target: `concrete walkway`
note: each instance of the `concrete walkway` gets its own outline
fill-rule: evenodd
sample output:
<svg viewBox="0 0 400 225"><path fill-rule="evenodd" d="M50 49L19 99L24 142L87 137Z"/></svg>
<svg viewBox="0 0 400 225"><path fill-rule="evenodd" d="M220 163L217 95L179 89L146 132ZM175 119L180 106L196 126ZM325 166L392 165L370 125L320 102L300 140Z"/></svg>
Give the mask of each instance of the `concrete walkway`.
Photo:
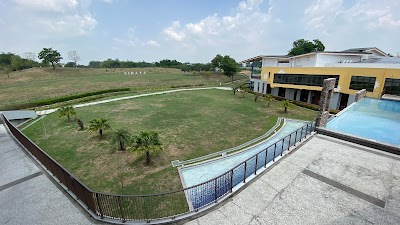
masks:
<svg viewBox="0 0 400 225"><path fill-rule="evenodd" d="M88 218L88 214L82 210L68 194L62 189L57 187L49 178L47 174L14 140L9 134L3 124L0 124L0 224L13 224L17 225L24 224L83 224L99 224L92 219Z"/></svg>
<svg viewBox="0 0 400 225"><path fill-rule="evenodd" d="M222 90L232 90L232 88L228 87L208 87L204 88L196 88L178 89L166 91L150 93L143 94L131 96L122 97L92 102L74 105L73 106L74 108L78 108L88 106L100 104L117 101L131 99L148 96L165 94L168 93L179 92L184 91L205 90L215 89ZM58 108L54 108L56 109L51 109L39 111L35 112L39 115L46 115L54 112L58 110Z"/></svg>
<svg viewBox="0 0 400 225"><path fill-rule="evenodd" d="M238 224L317 224L372 224L391 225L400 224L400 157L398 156L321 135L316 135L307 142L278 163L240 192L225 202L217 209L201 217L187 223L187 225Z"/></svg>

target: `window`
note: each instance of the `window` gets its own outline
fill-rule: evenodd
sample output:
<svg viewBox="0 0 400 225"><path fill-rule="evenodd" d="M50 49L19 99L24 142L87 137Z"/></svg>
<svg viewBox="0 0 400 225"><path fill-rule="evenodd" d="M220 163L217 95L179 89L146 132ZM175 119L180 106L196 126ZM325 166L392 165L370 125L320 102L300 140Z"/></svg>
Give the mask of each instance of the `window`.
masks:
<svg viewBox="0 0 400 225"><path fill-rule="evenodd" d="M375 85L376 77L362 76L352 76L349 88L355 90L360 90L365 89L370 92L374 91L373 90Z"/></svg>
<svg viewBox="0 0 400 225"><path fill-rule="evenodd" d="M386 78L385 80L384 89L384 93L387 94L397 95L400 96L400 79L398 79Z"/></svg>
<svg viewBox="0 0 400 225"><path fill-rule="evenodd" d="M304 74L274 74L274 83L288 84L301 85L314 86L318 86L322 87L323 85L323 80L325 79L332 78L336 78L335 87L337 87L339 78L339 75L324 75Z"/></svg>

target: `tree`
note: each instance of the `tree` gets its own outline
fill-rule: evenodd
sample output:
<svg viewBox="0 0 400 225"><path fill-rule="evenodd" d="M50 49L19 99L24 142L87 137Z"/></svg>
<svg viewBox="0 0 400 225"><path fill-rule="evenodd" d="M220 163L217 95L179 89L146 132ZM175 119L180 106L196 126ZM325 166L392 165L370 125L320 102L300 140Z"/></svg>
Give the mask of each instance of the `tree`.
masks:
<svg viewBox="0 0 400 225"><path fill-rule="evenodd" d="M76 64L73 62L68 62L63 66L66 67L76 67Z"/></svg>
<svg viewBox="0 0 400 225"><path fill-rule="evenodd" d="M313 40L313 42L304 39L300 39L293 42L293 47L290 51L289 49L288 55L293 56L300 55L316 51L324 51L325 49L325 47L321 41L317 39Z"/></svg>
<svg viewBox="0 0 400 225"><path fill-rule="evenodd" d="M271 94L267 94L264 98L264 99L267 103L267 106L270 106L270 102L274 100L273 95Z"/></svg>
<svg viewBox="0 0 400 225"><path fill-rule="evenodd" d="M76 63L81 60L80 59L80 58L77 52L75 50L73 51L68 52L68 56L71 61L74 62L75 66L76 68L78 64Z"/></svg>
<svg viewBox="0 0 400 225"><path fill-rule="evenodd" d="M11 68L14 72L15 69L15 71L19 70L23 68L23 63L22 58L17 55L13 55L11 58Z"/></svg>
<svg viewBox="0 0 400 225"><path fill-rule="evenodd" d="M43 50L38 54L38 58L42 60L43 64L46 64L51 63L52 66L54 70L55 68L55 63L57 63L62 59L61 54L56 50L51 49L53 48L43 48Z"/></svg>
<svg viewBox="0 0 400 225"><path fill-rule="evenodd" d="M67 107L62 107L57 110L59 113L59 117L62 118L67 118L69 122L70 120L71 122L71 117L76 115L76 113L75 109L71 106L65 106Z"/></svg>
<svg viewBox="0 0 400 225"><path fill-rule="evenodd" d="M291 108L292 107L292 103L288 100L283 100L281 104L281 105L284 109L285 112L287 112L288 108Z"/></svg>
<svg viewBox="0 0 400 225"><path fill-rule="evenodd" d="M117 143L119 147L120 152L121 151L125 150L125 144L129 142L131 139L131 134L128 130L124 128L121 128L111 134L111 140L113 144Z"/></svg>
<svg viewBox="0 0 400 225"><path fill-rule="evenodd" d="M109 124L108 125L108 120L104 118L97 118L90 121L90 123L89 130L93 132L99 132L101 139L103 136L103 132L106 130L112 129L111 128Z"/></svg>
<svg viewBox="0 0 400 225"><path fill-rule="evenodd" d="M150 152L156 152L162 150L162 145L160 141L158 133L154 131L141 131L139 135L135 135L132 139L133 141L133 145L132 147L133 151L140 152L145 152L146 154L146 164L149 165L150 163Z"/></svg>
<svg viewBox="0 0 400 225"><path fill-rule="evenodd" d="M229 77L232 77L232 84L233 82L233 77L236 72L238 72L239 68L238 65L234 59L227 55L226 54L223 58L221 66L221 69L223 69L225 75Z"/></svg>
<svg viewBox="0 0 400 225"><path fill-rule="evenodd" d="M219 68L220 70L223 62L224 57L222 55L218 54L214 57L215 58L211 60L211 65L215 68Z"/></svg>

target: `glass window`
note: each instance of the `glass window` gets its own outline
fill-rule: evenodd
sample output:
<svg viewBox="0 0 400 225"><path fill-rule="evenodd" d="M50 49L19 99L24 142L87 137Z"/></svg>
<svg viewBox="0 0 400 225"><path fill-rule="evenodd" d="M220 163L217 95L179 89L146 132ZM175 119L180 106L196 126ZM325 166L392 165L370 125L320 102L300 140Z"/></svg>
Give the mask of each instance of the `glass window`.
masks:
<svg viewBox="0 0 400 225"><path fill-rule="evenodd" d="M349 88L355 90L360 90L365 89L370 92L372 92L374 88L376 79L376 77L364 76L352 76Z"/></svg>
<svg viewBox="0 0 400 225"><path fill-rule="evenodd" d="M323 85L323 80L329 78L336 78L335 88L337 86L339 78L339 75L322 75L302 74L274 74L274 83L288 84L301 85L314 86L318 86L322 87Z"/></svg>

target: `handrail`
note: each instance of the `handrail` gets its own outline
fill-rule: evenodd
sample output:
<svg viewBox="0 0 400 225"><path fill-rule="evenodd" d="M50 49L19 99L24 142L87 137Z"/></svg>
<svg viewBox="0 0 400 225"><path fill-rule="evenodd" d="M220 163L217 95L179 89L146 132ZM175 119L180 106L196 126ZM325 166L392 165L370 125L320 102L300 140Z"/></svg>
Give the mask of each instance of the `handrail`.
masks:
<svg viewBox="0 0 400 225"><path fill-rule="evenodd" d="M268 163L275 160L280 157L294 145L315 130L315 124L310 122L254 155L221 175L209 180L193 186L169 192L143 195L125 195L97 192L93 191L57 162L21 132L3 115L3 119L9 130L18 141L48 170L52 173L69 193L83 203L85 209L97 219L103 219L107 218L108 222L117 222L135 221L148 223L151 221L157 223L166 219L175 220L189 216L201 209L205 209L215 203L219 200L230 195L239 184L244 183L250 176L257 173L262 167L266 168ZM186 205L180 203L186 198ZM272 155L273 149L273 157L268 157Z"/></svg>

